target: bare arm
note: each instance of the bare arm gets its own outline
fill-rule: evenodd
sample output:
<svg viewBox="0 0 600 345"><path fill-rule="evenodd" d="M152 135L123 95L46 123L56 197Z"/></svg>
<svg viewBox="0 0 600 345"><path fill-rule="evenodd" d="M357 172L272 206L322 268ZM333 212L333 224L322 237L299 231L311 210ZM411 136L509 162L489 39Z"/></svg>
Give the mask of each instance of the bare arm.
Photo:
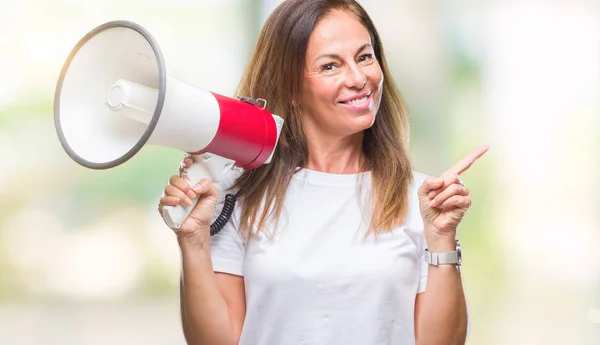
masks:
<svg viewBox="0 0 600 345"><path fill-rule="evenodd" d="M180 238L179 241L182 253L182 273L180 291L181 314L183 329L186 340L189 345L231 345L238 344L245 315L245 294L243 277L222 273L213 272L209 246L207 242L202 245L191 244L184 238Z"/></svg>
<svg viewBox="0 0 600 345"><path fill-rule="evenodd" d="M415 332L417 345L461 345L465 344L467 332L467 308L460 274L454 265L444 265L434 266L430 265L428 269L427 287L426 291L417 295L415 305ZM450 251L456 249L453 241L447 245L436 248L430 247L432 251Z"/></svg>
<svg viewBox="0 0 600 345"><path fill-rule="evenodd" d="M427 288L425 292L417 295L415 303L415 332L417 345L463 345L466 340L468 324L467 306L464 294L461 276L454 265L428 266ZM424 233L427 247L432 252L456 251L455 239L458 225L471 205L470 191L465 186L459 175L465 171L489 149L486 145L474 150L458 162L440 177L430 177L425 180L419 189L419 204L424 223Z"/></svg>
<svg viewBox="0 0 600 345"><path fill-rule="evenodd" d="M210 225L215 213L215 209L219 194L217 188L207 179L200 180L193 188L182 176L174 175L170 179L160 200L159 209L161 216L164 205L175 206L181 203L192 205L191 199L198 197L197 204L179 228L173 229L177 236L182 258L182 271L180 283L180 302L182 325L186 342L190 345L236 345L239 341L245 316L245 293L243 277L214 272L211 256L210 239ZM194 162L188 156L180 167L180 175Z"/></svg>

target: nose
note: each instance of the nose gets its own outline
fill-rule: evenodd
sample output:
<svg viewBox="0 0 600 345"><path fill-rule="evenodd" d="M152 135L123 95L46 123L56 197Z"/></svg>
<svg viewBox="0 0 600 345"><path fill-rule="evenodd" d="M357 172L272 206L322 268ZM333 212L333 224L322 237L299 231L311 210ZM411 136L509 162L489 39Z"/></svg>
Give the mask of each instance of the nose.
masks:
<svg viewBox="0 0 600 345"><path fill-rule="evenodd" d="M362 89L365 85L367 80L366 76L360 68L360 67L356 65L352 65L348 70L348 74L346 78L346 87L351 88Z"/></svg>

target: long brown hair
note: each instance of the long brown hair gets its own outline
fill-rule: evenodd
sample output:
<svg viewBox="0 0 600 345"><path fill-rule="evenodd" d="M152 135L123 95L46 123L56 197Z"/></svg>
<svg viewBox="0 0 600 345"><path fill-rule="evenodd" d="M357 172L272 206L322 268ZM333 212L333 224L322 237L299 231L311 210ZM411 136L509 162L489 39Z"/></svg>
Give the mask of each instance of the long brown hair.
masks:
<svg viewBox="0 0 600 345"><path fill-rule="evenodd" d="M408 209L408 189L411 179L411 166L408 153L409 129L408 116L404 103L387 67L380 38L372 21L364 9L355 0L287 0L280 4L271 14L264 25L237 91L238 95L264 99L268 101L267 109L272 113L281 116L285 121L272 161L254 170L252 176L247 170L232 187L239 188L247 179L248 182L240 193L243 203L240 222L240 230L247 235L264 229L269 219L277 219L282 211L287 188L295 172L307 164L308 154L306 139L302 127L301 110L291 102L300 98L307 47L311 33L320 19L336 9L349 11L354 14L370 34L375 56L382 69L384 80L381 104L373 125L365 131L363 138L363 148L366 158L363 169L372 171L372 212L369 233L387 232L403 221Z"/></svg>

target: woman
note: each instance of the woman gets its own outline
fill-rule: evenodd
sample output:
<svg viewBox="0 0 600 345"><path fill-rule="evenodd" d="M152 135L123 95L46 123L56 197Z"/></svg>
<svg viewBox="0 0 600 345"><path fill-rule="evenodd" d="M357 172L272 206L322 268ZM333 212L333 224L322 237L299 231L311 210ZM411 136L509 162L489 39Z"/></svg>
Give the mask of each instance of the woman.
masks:
<svg viewBox="0 0 600 345"><path fill-rule="evenodd" d="M359 345L384 344L464 344L467 331L467 311L458 264L452 260L443 265L444 252L456 253L456 228L471 203L469 193L458 176L488 149L476 150L443 175L436 178L412 171L408 154L408 115L388 70L378 34L371 20L360 5L352 0L289 0L283 2L266 21L237 94L268 99L270 112L284 116L285 124L272 162L257 169L251 174L233 175L218 187L204 179L192 188L181 176L172 176L158 207L176 204L198 196L200 200L190 216L176 232L182 255L181 307L184 332L189 344L329 344ZM230 190L241 190L234 216L221 232L211 238L209 228L219 196ZM427 261L426 250L439 259Z"/></svg>

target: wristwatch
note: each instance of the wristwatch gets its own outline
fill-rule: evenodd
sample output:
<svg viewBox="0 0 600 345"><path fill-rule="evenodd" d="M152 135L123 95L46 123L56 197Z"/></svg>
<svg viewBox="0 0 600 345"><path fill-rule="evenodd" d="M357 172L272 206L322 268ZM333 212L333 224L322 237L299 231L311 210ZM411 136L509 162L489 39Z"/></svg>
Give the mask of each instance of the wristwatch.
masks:
<svg viewBox="0 0 600 345"><path fill-rule="evenodd" d="M433 265L456 265L457 267L461 266L462 262L462 256L460 244L459 240L456 240L456 250L448 252L430 252L426 248L425 254L425 258L428 264Z"/></svg>

